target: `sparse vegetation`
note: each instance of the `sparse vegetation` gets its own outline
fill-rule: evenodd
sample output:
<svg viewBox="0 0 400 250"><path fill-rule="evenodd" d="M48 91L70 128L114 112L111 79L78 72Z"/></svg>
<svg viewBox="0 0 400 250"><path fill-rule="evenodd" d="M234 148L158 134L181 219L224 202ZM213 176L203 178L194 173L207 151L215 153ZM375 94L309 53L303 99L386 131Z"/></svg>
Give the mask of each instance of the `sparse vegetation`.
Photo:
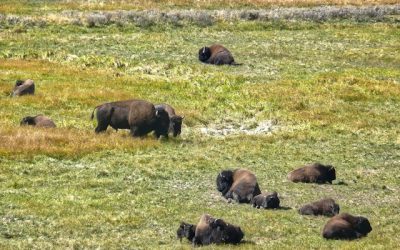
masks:
<svg viewBox="0 0 400 250"><path fill-rule="evenodd" d="M86 5L81 1L51 1L45 7L41 1L25 1L26 7L8 0L1 4L0 45L0 249L69 248L190 249L190 243L176 240L175 233L181 219L195 223L206 212L241 226L248 242L231 248L243 249L332 248L361 249L396 249L399 245L400 176L398 170L400 166L400 39L398 6L385 6L359 18L349 18L346 14L333 18L311 8L291 15L309 15L313 18L262 18L270 10L253 10L274 3L270 1L230 1L232 10L217 10L228 1L214 1L213 6L199 0L193 11L183 10L191 1L176 1L159 9L168 10L165 19L158 19L163 11L154 11L154 20L145 9L162 5L156 1L144 1L140 11L122 10L131 6L129 1L92 1L93 5ZM101 135L94 134L95 122L89 119L93 108L101 102L140 97L156 103L168 102L185 117L182 137L157 141L152 138L132 139L126 131L109 131ZM227 204L215 189L215 176L221 169L244 167L256 173L262 190L279 192L282 206L293 208L289 210L256 210L249 205ZM370 220L373 230L366 238L354 241L326 241L320 235L327 218L301 217L294 208L324 197L333 197L344 211L365 216ZM316 161L332 164L337 169L337 179L333 185L296 184L286 181L286 173L298 166ZM200 47L215 42L223 43L243 65L235 67L206 65L198 62L197 51ZM44 114L52 118L58 126L54 129L38 129L18 126L22 116ZM15 80L32 78L37 86L35 96L9 97ZM202 133L202 128L256 130L267 123L272 127L255 134L231 133L227 136L208 136ZM349 7L350 13L369 13L357 8ZM282 1L282 5L297 6L297 1ZM129 12L138 15L124 21ZM337 7L317 7L331 11ZM280 13L289 13L289 9L279 9ZM209 248L223 249L227 246L214 246ZM350 1L358 6L363 1ZM379 4L391 1L370 1ZM227 16L219 19L218 12ZM301 1L306 6L312 2Z"/></svg>

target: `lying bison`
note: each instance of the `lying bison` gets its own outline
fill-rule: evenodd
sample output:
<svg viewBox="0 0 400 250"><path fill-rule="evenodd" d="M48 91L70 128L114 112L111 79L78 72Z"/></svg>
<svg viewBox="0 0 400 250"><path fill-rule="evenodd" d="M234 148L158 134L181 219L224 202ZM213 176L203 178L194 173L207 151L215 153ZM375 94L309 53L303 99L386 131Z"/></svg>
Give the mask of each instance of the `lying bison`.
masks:
<svg viewBox="0 0 400 250"><path fill-rule="evenodd" d="M143 136L154 130L156 138L158 138L162 135L168 138L168 132L170 120L168 114L165 110L156 110L153 104L144 100L136 100L131 100L121 101L106 103L98 106L92 111L91 119L93 119L95 110L97 109L96 116L98 124L95 130L96 134L106 130L109 125L116 130L121 129L129 129L132 136L136 137Z"/></svg>
<svg viewBox="0 0 400 250"><path fill-rule="evenodd" d="M156 110L164 110L168 113L170 121L169 130L170 133L173 133L173 136L176 137L176 136L181 134L181 132L182 122L184 117L182 116L176 115L175 111L173 107L167 104L159 104L155 106Z"/></svg>
<svg viewBox="0 0 400 250"><path fill-rule="evenodd" d="M35 90L35 85L33 81L34 80L28 79L24 81L20 80L17 80L14 88L11 95L13 96L32 95L34 94Z"/></svg>
<svg viewBox="0 0 400 250"><path fill-rule="evenodd" d="M264 193L257 195L253 198L251 202L253 206L254 207L258 208L271 209L279 208L280 206L280 200L278 196L277 192L267 192L269 193Z"/></svg>
<svg viewBox="0 0 400 250"><path fill-rule="evenodd" d="M299 214L306 215L321 215L331 217L339 213L340 209L339 205L335 203L335 201L334 200L330 198L326 198L321 200L310 203L303 206L298 210Z"/></svg>
<svg viewBox="0 0 400 250"><path fill-rule="evenodd" d="M291 171L288 175L288 179L293 182L316 183L317 183L321 184L326 182L331 183L332 183L332 181L336 179L336 172L334 167L330 165L326 165L326 166L319 163L315 163L313 164L304 166L295 170Z"/></svg>
<svg viewBox="0 0 400 250"><path fill-rule="evenodd" d="M204 47L200 49L199 50L198 54L199 56L199 60L204 63L219 65L227 64L230 65L240 65L235 62L233 57L230 51L221 45L217 44L215 44L208 47Z"/></svg>
<svg viewBox="0 0 400 250"><path fill-rule="evenodd" d="M233 199L237 202L242 203L250 203L253 198L261 193L256 177L253 173L247 170L243 169L238 169L234 170L225 170L218 174L216 181L218 191L221 192L224 197L229 200Z"/></svg>
<svg viewBox="0 0 400 250"><path fill-rule="evenodd" d="M25 125L29 125L39 127L53 128L56 127L55 123L49 118L43 115L38 115L36 116L27 116L22 119L20 123L21 126Z"/></svg>
<svg viewBox="0 0 400 250"><path fill-rule="evenodd" d="M373 230L368 219L364 217L360 216L354 216L347 213L342 213L331 218L324 227L322 234L324 238L329 239L343 239L348 240L360 238L365 236Z"/></svg>
<svg viewBox="0 0 400 250"><path fill-rule="evenodd" d="M230 224L221 219L217 219L207 214L203 214L200 219L197 225L189 230L194 230L195 233L192 241L194 246L202 245L217 244L236 244L240 243L244 235L240 227Z"/></svg>

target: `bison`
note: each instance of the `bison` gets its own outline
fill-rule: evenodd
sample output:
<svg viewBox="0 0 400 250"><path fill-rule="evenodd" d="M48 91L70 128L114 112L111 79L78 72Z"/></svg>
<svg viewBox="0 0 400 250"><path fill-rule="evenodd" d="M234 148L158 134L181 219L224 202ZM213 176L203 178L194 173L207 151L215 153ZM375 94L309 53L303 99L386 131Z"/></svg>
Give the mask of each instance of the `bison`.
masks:
<svg viewBox="0 0 400 250"><path fill-rule="evenodd" d="M173 107L167 104L157 104L159 105L155 105L156 110L164 110L168 113L170 121L169 130L170 133L173 133L173 136L176 137L176 136L181 134L181 132L182 122L184 117L182 116L176 115L175 111Z"/></svg>
<svg viewBox="0 0 400 250"><path fill-rule="evenodd" d="M43 115L38 115L36 116L27 116L22 119L20 123L21 127L23 125L29 125L39 127L53 128L56 127L55 123L49 118Z"/></svg>
<svg viewBox="0 0 400 250"><path fill-rule="evenodd" d="M34 94L35 90L35 85L33 80L29 79L25 80L26 81L18 80L16 81L15 86L13 90L11 95L13 96L32 95Z"/></svg>
<svg viewBox="0 0 400 250"><path fill-rule="evenodd" d="M243 169L237 169L235 170L225 170L218 174L216 181L218 191L221 192L224 197L229 200L233 199L237 202L242 203L248 203L257 195L261 194L261 192L255 175L251 172L247 170Z"/></svg>
<svg viewBox="0 0 400 250"><path fill-rule="evenodd" d="M193 239L193 246L202 245L217 244L221 243L228 244L238 244L242 239L245 236L240 227L230 224L221 219L216 219L211 216L207 214L203 214L200 219L200 220L196 226L195 231L195 235Z"/></svg>
<svg viewBox="0 0 400 250"><path fill-rule="evenodd" d="M272 209L279 208L280 204L280 201L277 192L270 192L268 193L263 193L258 195L253 198L251 202L253 206L254 207L259 208L261 207L265 209Z"/></svg>
<svg viewBox="0 0 400 250"><path fill-rule="evenodd" d="M348 240L360 238L365 236L373 230L368 219L364 217L360 216L354 216L347 213L343 213L333 217L328 221L324 227L322 232L322 236L327 239L344 239Z"/></svg>
<svg viewBox="0 0 400 250"><path fill-rule="evenodd" d="M304 166L295 170L291 171L288 175L288 179L293 182L316 183L321 184L327 182L331 184L334 179L335 181L336 177L336 172L334 167L330 165L326 165L326 166L319 163L315 163L313 164Z"/></svg>
<svg viewBox="0 0 400 250"><path fill-rule="evenodd" d="M321 215L331 217L338 214L340 210L340 208L338 204L336 204L334 200L330 198L326 198L328 199L324 199L307 204L303 206L298 210L299 214L306 215Z"/></svg>
<svg viewBox="0 0 400 250"><path fill-rule="evenodd" d="M219 65L225 65L223 64L234 65L240 65L235 62L233 57L230 51L221 45L219 44L214 44L209 47L204 47L200 49L199 50L198 54L199 56L199 60L204 63Z"/></svg>
<svg viewBox="0 0 400 250"><path fill-rule="evenodd" d="M96 116L98 124L94 132L99 133L106 130L109 125L116 130L121 129L129 129L132 136L136 137L143 136L152 131L154 131L157 138L158 138L162 135L168 138L168 132L170 120L168 114L165 110L156 110L153 104L144 100L137 100L133 99L133 100L120 101L107 103L98 106L92 111L91 119L93 119L95 110L97 109Z"/></svg>

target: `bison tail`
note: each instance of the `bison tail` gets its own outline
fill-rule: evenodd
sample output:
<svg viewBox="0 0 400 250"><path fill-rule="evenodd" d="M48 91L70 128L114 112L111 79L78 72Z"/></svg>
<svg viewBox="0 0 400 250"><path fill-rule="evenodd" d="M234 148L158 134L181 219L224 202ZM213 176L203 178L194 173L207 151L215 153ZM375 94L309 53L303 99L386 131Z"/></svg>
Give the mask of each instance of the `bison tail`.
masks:
<svg viewBox="0 0 400 250"><path fill-rule="evenodd" d="M89 119L93 120L94 116L94 111L100 106L96 106L93 110L91 116L91 118Z"/></svg>

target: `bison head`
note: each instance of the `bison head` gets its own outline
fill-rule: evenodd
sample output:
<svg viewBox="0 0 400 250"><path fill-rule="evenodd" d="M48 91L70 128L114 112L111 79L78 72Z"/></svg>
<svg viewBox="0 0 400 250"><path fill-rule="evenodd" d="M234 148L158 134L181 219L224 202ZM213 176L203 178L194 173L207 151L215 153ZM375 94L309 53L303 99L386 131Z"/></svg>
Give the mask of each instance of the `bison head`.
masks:
<svg viewBox="0 0 400 250"><path fill-rule="evenodd" d="M176 137L176 136L181 134L181 131L182 121L184 117L175 115L171 117L170 118L170 126L173 132L173 136Z"/></svg>
<svg viewBox="0 0 400 250"><path fill-rule="evenodd" d="M218 174L216 181L218 191L222 193L224 195L226 194L232 185L233 181L233 171L229 170L225 170Z"/></svg>
<svg viewBox="0 0 400 250"><path fill-rule="evenodd" d="M35 125L35 117L30 116L26 116L28 117L24 117L21 121L20 123L21 127L23 125Z"/></svg>
<svg viewBox="0 0 400 250"><path fill-rule="evenodd" d="M368 219L364 217L360 216L359 216L355 225L354 225L356 232L362 235L360 236L364 236L366 235L373 230Z"/></svg>
<svg viewBox="0 0 400 250"><path fill-rule="evenodd" d="M340 210L340 208L338 204L335 203L331 205L330 208L330 212L332 216L339 214Z"/></svg>
<svg viewBox="0 0 400 250"><path fill-rule="evenodd" d="M336 172L334 167L330 165L328 165L327 180L329 183L333 183L331 182L336 179Z"/></svg>
<svg viewBox="0 0 400 250"><path fill-rule="evenodd" d="M263 202L262 206L265 208L278 208L280 204L280 201L278 197L277 192L273 192L273 193L267 195L264 202Z"/></svg>
<svg viewBox="0 0 400 250"><path fill-rule="evenodd" d="M22 80L17 80L15 84L16 87L21 85L25 82Z"/></svg>
<svg viewBox="0 0 400 250"><path fill-rule="evenodd" d="M211 49L208 47L204 47L199 50L199 60L202 62L206 62L211 56Z"/></svg>
<svg viewBox="0 0 400 250"><path fill-rule="evenodd" d="M195 231L196 227L195 225L184 222L181 222L180 226L177 231L177 236L181 241L182 239L183 238L187 238L191 242L195 235Z"/></svg>

